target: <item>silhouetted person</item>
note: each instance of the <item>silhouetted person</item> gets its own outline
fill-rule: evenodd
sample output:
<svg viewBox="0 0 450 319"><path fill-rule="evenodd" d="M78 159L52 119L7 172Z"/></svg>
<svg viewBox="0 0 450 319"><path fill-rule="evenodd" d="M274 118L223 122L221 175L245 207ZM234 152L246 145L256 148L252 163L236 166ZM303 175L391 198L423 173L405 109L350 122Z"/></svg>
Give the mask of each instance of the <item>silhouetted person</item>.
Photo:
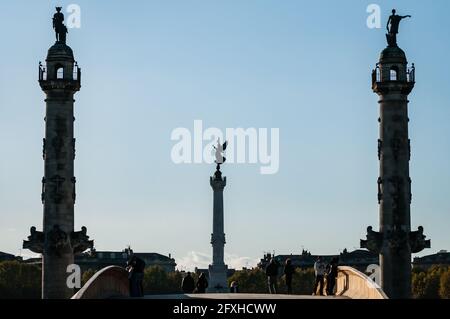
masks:
<svg viewBox="0 0 450 319"><path fill-rule="evenodd" d="M127 264L127 270L129 274L130 292L130 297L142 297L144 294L143 283L145 264L143 260L139 258L134 255L133 254Z"/></svg>
<svg viewBox="0 0 450 319"><path fill-rule="evenodd" d="M285 265L284 270L285 280L287 288L287 292L288 294L292 294L292 279L294 272L295 274L295 269L292 265L292 263L291 259L287 259Z"/></svg>
<svg viewBox="0 0 450 319"><path fill-rule="evenodd" d="M196 286L196 292L199 293L205 293L208 286L208 282L204 273L201 273L198 279Z"/></svg>
<svg viewBox="0 0 450 319"><path fill-rule="evenodd" d="M183 278L182 283L182 291L185 293L191 293L194 291L195 287L195 283L193 278L190 273L189 271L186 276Z"/></svg>
<svg viewBox="0 0 450 319"><path fill-rule="evenodd" d="M325 265L322 261L321 257L318 257L317 260L314 265L315 277L315 281L313 293L314 295L317 294L317 289L319 285L319 295L323 296L324 277L326 269Z"/></svg>
<svg viewBox="0 0 450 319"><path fill-rule="evenodd" d="M336 279L338 275L338 258L334 257L331 261L329 265L327 267L327 284L326 291L328 296L334 295L334 289L336 281Z"/></svg>
<svg viewBox="0 0 450 319"><path fill-rule="evenodd" d="M272 294L276 294L277 292L277 283L278 269L278 265L274 258L272 258L266 268L266 275L268 279L268 283L269 293Z"/></svg>
<svg viewBox="0 0 450 319"><path fill-rule="evenodd" d="M230 293L237 293L239 292L238 285L236 281L232 281L234 282L231 282L230 287Z"/></svg>

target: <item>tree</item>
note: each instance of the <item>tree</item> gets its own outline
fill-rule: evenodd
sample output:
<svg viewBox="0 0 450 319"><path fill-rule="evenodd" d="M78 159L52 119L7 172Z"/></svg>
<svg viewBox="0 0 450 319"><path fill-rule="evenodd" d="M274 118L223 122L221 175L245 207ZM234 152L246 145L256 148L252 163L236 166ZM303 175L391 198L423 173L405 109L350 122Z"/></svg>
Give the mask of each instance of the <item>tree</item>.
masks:
<svg viewBox="0 0 450 319"><path fill-rule="evenodd" d="M228 280L228 286L234 281L238 283L239 292L246 293L268 293L267 279L264 271L257 268L250 270L246 270L236 271Z"/></svg>
<svg viewBox="0 0 450 319"><path fill-rule="evenodd" d="M315 277L314 274L314 270L311 268L304 269L296 268L295 272L292 279L292 293L300 295L310 295L313 290ZM279 292L282 293L287 293L287 289L285 280L285 276L281 276Z"/></svg>
<svg viewBox="0 0 450 319"><path fill-rule="evenodd" d="M443 272L440 278L440 287L439 294L442 299L450 299L450 267L444 272Z"/></svg>
<svg viewBox="0 0 450 319"><path fill-rule="evenodd" d="M439 299L440 295L441 278L447 270L447 268L438 266L433 266L427 270L413 270L412 283L413 297L423 299Z"/></svg>
<svg viewBox="0 0 450 319"><path fill-rule="evenodd" d="M420 271L414 272L413 270L412 279L412 289L413 297L416 298L424 298L425 294L426 286L426 278L427 274L426 271Z"/></svg>
<svg viewBox="0 0 450 319"><path fill-rule="evenodd" d="M293 294L310 295L312 292L314 287L315 277L314 269L313 268L310 268L306 269L296 269L296 271L293 277Z"/></svg>
<svg viewBox="0 0 450 319"><path fill-rule="evenodd" d="M176 294L181 293L181 284L183 276L181 272L177 271L167 273L162 267L158 266L150 266L145 269L144 274L144 279L143 283L144 289L144 294Z"/></svg>
<svg viewBox="0 0 450 319"><path fill-rule="evenodd" d="M1 263L0 264L0 299L39 299L41 296L41 268L36 265L21 263L17 261L6 261Z"/></svg>
<svg viewBox="0 0 450 319"><path fill-rule="evenodd" d="M82 286L84 286L89 279L96 273L96 271L92 269L89 269L84 272L83 271L81 282L82 280Z"/></svg>
<svg viewBox="0 0 450 319"><path fill-rule="evenodd" d="M144 272L144 279L143 283L144 287L144 294L157 294L165 292L167 287L167 275L163 268L159 266L152 266L146 268Z"/></svg>
<svg viewBox="0 0 450 319"><path fill-rule="evenodd" d="M181 272L177 271L173 272L171 272L167 274L168 280L168 284L169 292L172 293L182 293L181 285L182 283L183 278L183 274Z"/></svg>
<svg viewBox="0 0 450 319"><path fill-rule="evenodd" d="M246 293L268 293L268 289L267 278L264 271L256 268L257 269L237 271L228 279L229 286L234 281L238 282L239 292ZM310 295L313 289L314 281L314 271L312 268L304 269L297 268L293 276L292 282L293 294ZM279 277L278 284L278 293L287 293L287 290L284 275Z"/></svg>

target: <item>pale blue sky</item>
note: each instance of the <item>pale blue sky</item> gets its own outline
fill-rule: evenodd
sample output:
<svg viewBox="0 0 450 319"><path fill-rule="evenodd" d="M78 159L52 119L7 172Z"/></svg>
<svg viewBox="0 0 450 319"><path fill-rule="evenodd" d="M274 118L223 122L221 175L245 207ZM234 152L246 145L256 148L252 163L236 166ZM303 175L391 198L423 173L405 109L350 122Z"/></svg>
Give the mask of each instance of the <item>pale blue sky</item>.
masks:
<svg viewBox="0 0 450 319"><path fill-rule="evenodd" d="M259 165L228 164L222 167L229 183L225 189L225 231L227 235L226 252L236 257L260 258L264 251L299 253L303 247L321 255L358 247L368 225L378 226L377 186L378 168L377 152L378 112L377 96L370 90L370 72L385 44L385 23L391 9L414 16L401 24L399 43L417 69L416 86L410 97L410 135L412 142L411 176L413 181L412 226L423 225L433 247L424 254L450 248L450 167L450 116L449 1L264 1L70 1L2 1L0 8L1 69L0 78L0 250L17 254L32 225L42 228L41 179L44 171L41 153L44 130L44 95L37 82L37 66L55 40L50 21L55 5L79 4L81 8L81 29L69 29L68 41L82 69L82 89L76 96L75 106L77 149L76 169L77 185L76 228L86 225L98 250L119 250L130 244L135 250L171 253L177 260L188 260L191 253L210 254L210 235L212 227L212 192L208 180L215 167L206 164L174 165L170 158L172 129L179 127L193 128L193 120L203 120L204 127L230 128L280 128L280 171L274 175L259 175ZM366 8L369 3L378 3L382 10L382 29L368 29Z"/></svg>

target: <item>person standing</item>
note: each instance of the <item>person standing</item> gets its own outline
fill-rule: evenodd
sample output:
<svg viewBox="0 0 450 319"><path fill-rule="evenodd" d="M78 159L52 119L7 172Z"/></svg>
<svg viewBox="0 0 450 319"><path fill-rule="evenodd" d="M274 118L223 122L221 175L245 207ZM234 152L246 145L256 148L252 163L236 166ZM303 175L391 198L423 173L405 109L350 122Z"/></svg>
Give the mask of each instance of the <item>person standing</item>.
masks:
<svg viewBox="0 0 450 319"><path fill-rule="evenodd" d="M196 292L199 293L205 293L208 286L208 282L204 273L201 273L198 279L196 287Z"/></svg>
<svg viewBox="0 0 450 319"><path fill-rule="evenodd" d="M274 258L272 258L266 268L266 275L268 279L269 293L272 294L276 294L277 292L277 283L278 269L278 265Z"/></svg>
<svg viewBox="0 0 450 319"><path fill-rule="evenodd" d="M232 281L234 282L231 282L230 287L230 293L238 293L239 291L238 287L238 283L236 281Z"/></svg>
<svg viewBox="0 0 450 319"><path fill-rule="evenodd" d="M137 255L132 255L130 259L127 264L127 270L129 274L130 290L130 297L140 297L144 296L143 282L144 276L145 262L141 259L136 256Z"/></svg>
<svg viewBox="0 0 450 319"><path fill-rule="evenodd" d="M325 267L324 263L322 261L321 257L319 256L316 261L314 265L315 277L315 282L314 286L313 295L316 295L318 286L319 286L319 295L323 296L324 281Z"/></svg>
<svg viewBox="0 0 450 319"><path fill-rule="evenodd" d="M331 296L334 295L334 289L338 272L338 258L334 257L331 261L329 265L327 266L328 270L327 275L327 284L326 291L327 295Z"/></svg>
<svg viewBox="0 0 450 319"><path fill-rule="evenodd" d="M288 294L292 294L292 279L294 272L295 274L295 269L292 265L292 263L291 259L288 258L285 263L284 272L286 285L287 287L287 292Z"/></svg>
<svg viewBox="0 0 450 319"><path fill-rule="evenodd" d="M190 272L188 272L186 276L183 278L182 283L182 291L185 293L191 293L194 291L195 287L195 283L193 277L192 277Z"/></svg>

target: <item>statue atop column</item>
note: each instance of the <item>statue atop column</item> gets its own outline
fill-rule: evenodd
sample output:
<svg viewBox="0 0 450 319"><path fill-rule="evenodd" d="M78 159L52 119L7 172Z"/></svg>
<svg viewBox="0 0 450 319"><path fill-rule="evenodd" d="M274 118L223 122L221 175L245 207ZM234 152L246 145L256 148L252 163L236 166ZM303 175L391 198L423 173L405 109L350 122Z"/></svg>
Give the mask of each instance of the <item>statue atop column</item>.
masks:
<svg viewBox="0 0 450 319"><path fill-rule="evenodd" d="M62 7L56 7L56 12L53 17L53 28L55 31L56 37L56 41L59 43L66 44L66 36L68 32L67 27L63 24L64 19L64 15L61 11Z"/></svg>
<svg viewBox="0 0 450 319"><path fill-rule="evenodd" d="M392 14L389 18L387 24L387 28L388 34L386 34L387 41L389 46L392 47L397 47L397 39L396 39L399 29L399 25L401 20L405 18L411 18L411 15L401 16L397 15L395 9L392 9Z"/></svg>
<svg viewBox="0 0 450 319"><path fill-rule="evenodd" d="M217 164L216 168L215 177L217 179L221 179L221 175L220 166L221 165L226 161L226 157L224 157L224 153L227 147L228 142L226 140L222 145L219 138L216 146L213 146L215 150L215 163Z"/></svg>

